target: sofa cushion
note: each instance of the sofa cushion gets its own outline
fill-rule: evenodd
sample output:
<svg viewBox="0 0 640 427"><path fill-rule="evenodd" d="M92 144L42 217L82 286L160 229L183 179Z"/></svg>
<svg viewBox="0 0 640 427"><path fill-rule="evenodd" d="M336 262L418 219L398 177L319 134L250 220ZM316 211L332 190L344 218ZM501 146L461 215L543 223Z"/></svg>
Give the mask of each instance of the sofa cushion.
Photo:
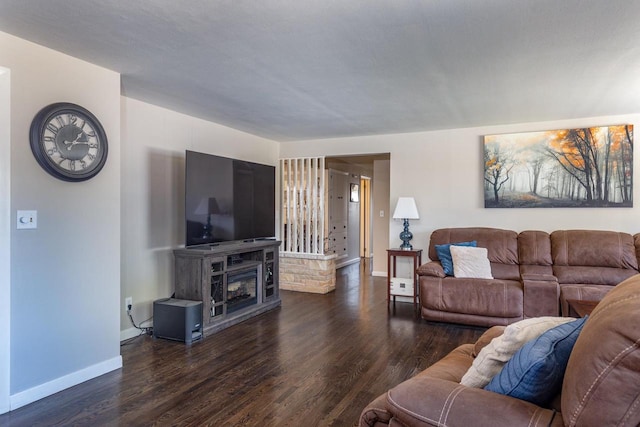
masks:
<svg viewBox="0 0 640 427"><path fill-rule="evenodd" d="M539 427L562 427L562 418L552 410L541 408L528 402L507 397L480 389L465 387L451 381L434 378L416 376L405 381L388 391L387 396L387 406L393 417L390 421L389 427L435 427L473 426L510 427L518 426ZM385 424L379 423L375 427L381 427Z"/></svg>
<svg viewBox="0 0 640 427"><path fill-rule="evenodd" d="M437 259L437 254L434 246L454 242L477 240L477 246L487 248L489 260L492 266L492 273L493 277L498 279L515 280L519 280L518 259L518 252L517 233L514 231L496 228L480 227L471 227L467 228L448 228L438 229L431 233L428 255L431 260ZM508 265L514 268L495 270L498 264Z"/></svg>
<svg viewBox="0 0 640 427"><path fill-rule="evenodd" d="M444 270L445 275L449 276L453 276L454 274L452 256L450 250L450 246L470 246L475 247L477 243L476 241L469 241L465 242L450 243L448 244L435 245L437 256Z"/></svg>
<svg viewBox="0 0 640 427"><path fill-rule="evenodd" d="M636 248L636 259L640 260L640 233L638 233L633 235L635 250ZM639 270L640 268L640 262L639 264Z"/></svg>
<svg viewBox="0 0 640 427"><path fill-rule="evenodd" d="M582 284L605 285L614 286L626 279L638 273L635 269L629 269L605 267L581 266L557 266L553 265L553 273L557 278L559 284Z"/></svg>
<svg viewBox="0 0 640 427"><path fill-rule="evenodd" d="M485 389L491 391L531 402L541 406L545 405L554 398L561 389L562 382L569 357L587 317L560 325L548 330L537 338L528 342L519 350L512 357L498 374L494 376Z"/></svg>
<svg viewBox="0 0 640 427"><path fill-rule="evenodd" d="M457 278L470 278L493 279L491 272L491 266L487 257L487 252L486 248L470 247L465 247L452 245L450 249L453 265L454 276Z"/></svg>
<svg viewBox="0 0 640 427"><path fill-rule="evenodd" d="M538 265L549 266L552 264L550 235L547 232L530 230L521 232L518 235L518 253L520 265Z"/></svg>
<svg viewBox="0 0 640 427"><path fill-rule="evenodd" d="M495 338L479 352L468 371L461 380L461 384L472 387L485 387L497 373L498 374L508 360L524 345L531 340L536 338L548 330L555 327L576 320L572 318L552 317L539 317L524 320L514 323L506 327L503 334Z"/></svg>
<svg viewBox="0 0 640 427"><path fill-rule="evenodd" d="M423 308L444 312L503 318L522 318L523 300L523 289L521 281L460 278L447 277L440 278L421 276L420 280L421 304Z"/></svg>
<svg viewBox="0 0 640 427"><path fill-rule="evenodd" d="M594 426L640 426L640 327L640 275L636 275L613 288L594 309L580 334L569 359L562 390L562 415L565 425Z"/></svg>
<svg viewBox="0 0 640 427"><path fill-rule="evenodd" d="M520 280L520 270L518 264L503 264L499 263L491 262L491 270L493 277L497 279L510 280Z"/></svg>
<svg viewBox="0 0 640 427"><path fill-rule="evenodd" d="M551 250L554 266L584 266L617 268L638 270L638 265L633 237L627 233L608 231L586 230L559 230L551 233Z"/></svg>

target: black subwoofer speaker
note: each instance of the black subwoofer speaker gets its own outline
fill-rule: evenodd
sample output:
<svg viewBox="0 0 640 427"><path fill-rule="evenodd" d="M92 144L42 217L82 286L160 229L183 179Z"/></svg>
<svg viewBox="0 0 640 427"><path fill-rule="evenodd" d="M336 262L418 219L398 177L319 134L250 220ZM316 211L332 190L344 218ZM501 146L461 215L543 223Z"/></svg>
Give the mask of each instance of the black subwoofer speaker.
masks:
<svg viewBox="0 0 640 427"><path fill-rule="evenodd" d="M202 301L195 301L170 298L167 298L154 301L153 308L153 336L156 338L162 338L180 341L190 344L189 343L202 338Z"/></svg>

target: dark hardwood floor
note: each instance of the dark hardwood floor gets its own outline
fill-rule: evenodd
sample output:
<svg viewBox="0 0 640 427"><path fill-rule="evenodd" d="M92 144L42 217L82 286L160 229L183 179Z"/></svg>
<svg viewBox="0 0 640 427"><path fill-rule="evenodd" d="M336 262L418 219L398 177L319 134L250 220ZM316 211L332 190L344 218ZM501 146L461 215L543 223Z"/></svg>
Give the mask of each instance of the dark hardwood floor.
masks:
<svg viewBox="0 0 640 427"><path fill-rule="evenodd" d="M432 364L459 344L474 341L485 329L445 324L430 323L413 318L411 304L398 303L396 313L387 311L385 278L370 277L363 262L338 270L337 290L325 296L282 291L282 307L220 332L190 346L175 342L141 336L122 346L123 368L79 385L4 415L0 416L1 426L112 426L188 425L245 426L354 426L364 406L380 394Z"/></svg>

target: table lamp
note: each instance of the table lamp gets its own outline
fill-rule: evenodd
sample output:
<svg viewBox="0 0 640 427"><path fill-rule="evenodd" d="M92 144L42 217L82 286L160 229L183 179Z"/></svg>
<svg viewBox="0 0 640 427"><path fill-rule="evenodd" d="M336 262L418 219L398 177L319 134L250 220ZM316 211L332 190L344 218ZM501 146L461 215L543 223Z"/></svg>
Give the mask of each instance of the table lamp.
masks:
<svg viewBox="0 0 640 427"><path fill-rule="evenodd" d="M194 213L200 215L206 215L207 219L207 223L203 225L203 230L202 239L208 239L212 237L212 233L211 214L220 214L220 209L216 200L213 196L208 198L203 198L200 202Z"/></svg>
<svg viewBox="0 0 640 427"><path fill-rule="evenodd" d="M409 219L420 219L415 201L413 197L399 197L393 216L393 219L403 219L404 228L399 236L403 243L399 248L403 250L412 250L413 248L409 241L414 237L409 230Z"/></svg>

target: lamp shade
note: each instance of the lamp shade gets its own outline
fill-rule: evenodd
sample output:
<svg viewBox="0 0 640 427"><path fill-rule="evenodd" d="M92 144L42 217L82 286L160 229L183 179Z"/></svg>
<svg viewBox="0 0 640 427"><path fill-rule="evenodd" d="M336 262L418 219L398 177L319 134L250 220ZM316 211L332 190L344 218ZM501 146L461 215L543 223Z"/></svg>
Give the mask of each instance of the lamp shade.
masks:
<svg viewBox="0 0 640 427"><path fill-rule="evenodd" d="M413 197L399 197L393 216L393 219L419 219L419 215L415 201Z"/></svg>
<svg viewBox="0 0 640 427"><path fill-rule="evenodd" d="M218 214L221 213L220 209L217 202L216 198L212 197L207 198L202 198L196 209L194 213L198 215Z"/></svg>

